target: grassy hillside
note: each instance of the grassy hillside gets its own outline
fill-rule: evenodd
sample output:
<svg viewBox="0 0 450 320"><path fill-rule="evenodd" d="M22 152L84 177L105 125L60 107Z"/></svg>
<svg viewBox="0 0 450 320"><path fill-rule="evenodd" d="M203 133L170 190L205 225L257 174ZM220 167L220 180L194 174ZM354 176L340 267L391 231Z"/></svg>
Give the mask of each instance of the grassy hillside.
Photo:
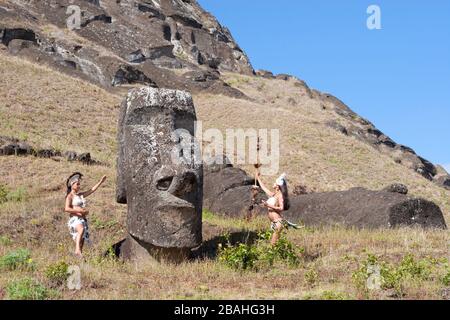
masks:
<svg viewBox="0 0 450 320"><path fill-rule="evenodd" d="M125 237L126 207L114 202L115 185L116 119L121 98L97 87L23 60L7 56L0 51L0 134L26 140L36 146L91 153L94 158L104 162L102 166L87 166L62 160L12 156L0 157L0 200L3 189L4 200L0 208L0 298L12 298L15 281L28 277L38 281L47 288L51 286L45 270L59 261L78 263L71 255L73 243L68 234L66 224L67 216L63 213L64 179L77 169L85 174L84 186L91 186L105 173L108 177L107 183L90 199L91 213L90 222L93 245L86 250L87 261L82 267L83 290L75 292L59 287L47 292L50 298L136 299L271 298L303 299L400 298L392 289L364 292L357 285L357 272L371 252L390 265L400 267L400 262L411 252L417 264L409 262L411 269L423 271L409 273L402 281L402 297L407 299L442 298L442 289L449 286L444 276L448 273L449 240L447 231L426 231L411 229L368 231L336 228L310 228L289 232L286 237L301 251L299 265L293 267L282 262L277 268L245 271L234 270L218 259L197 260L178 266L159 264L138 265L102 257L110 245ZM198 95L194 97L198 116L205 128L280 128L282 145L280 169L288 174L290 185L301 183L317 191L344 190L357 185L377 189L394 182L407 184L412 194L436 201L444 212L448 225L450 220L450 192L440 188L354 138L344 136L325 126L324 122L338 117L331 110L323 110L319 103L309 98L292 81L270 80L227 73L225 80L251 97L251 101L211 95ZM220 230L219 235L234 227L246 231L261 231L269 226L264 216L251 223L221 218L211 213L205 213L204 220ZM7 268L5 255L21 248L27 248L30 253L22 267ZM263 177L268 183L275 177Z"/></svg>

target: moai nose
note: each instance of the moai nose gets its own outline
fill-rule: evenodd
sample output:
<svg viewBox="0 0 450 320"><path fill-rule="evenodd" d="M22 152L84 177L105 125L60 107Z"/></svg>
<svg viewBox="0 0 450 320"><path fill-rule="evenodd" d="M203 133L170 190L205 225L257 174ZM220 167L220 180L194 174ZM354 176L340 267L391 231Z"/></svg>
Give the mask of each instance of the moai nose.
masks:
<svg viewBox="0 0 450 320"><path fill-rule="evenodd" d="M181 196L187 193L189 193L195 190L195 186L197 182L195 173L191 172L192 171L187 171L182 174L182 175L177 177L176 181L176 185L174 187L173 194L177 196Z"/></svg>
<svg viewBox="0 0 450 320"><path fill-rule="evenodd" d="M195 202L198 182L197 178L195 173L191 171L185 171L177 175L169 175L162 177L158 179L156 184L156 188L161 191L167 192L177 198L193 203Z"/></svg>

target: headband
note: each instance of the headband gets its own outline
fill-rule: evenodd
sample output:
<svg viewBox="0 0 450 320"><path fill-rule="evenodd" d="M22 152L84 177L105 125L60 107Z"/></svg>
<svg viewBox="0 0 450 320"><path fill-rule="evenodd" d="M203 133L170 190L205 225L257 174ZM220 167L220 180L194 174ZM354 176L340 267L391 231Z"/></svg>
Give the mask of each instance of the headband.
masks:
<svg viewBox="0 0 450 320"><path fill-rule="evenodd" d="M284 173L280 175L276 180L276 184L279 186L285 185L286 183L286 174Z"/></svg>
<svg viewBox="0 0 450 320"><path fill-rule="evenodd" d="M77 174L73 175L73 176L69 178L67 186L70 187L75 183L81 180L81 176L83 175L80 174Z"/></svg>

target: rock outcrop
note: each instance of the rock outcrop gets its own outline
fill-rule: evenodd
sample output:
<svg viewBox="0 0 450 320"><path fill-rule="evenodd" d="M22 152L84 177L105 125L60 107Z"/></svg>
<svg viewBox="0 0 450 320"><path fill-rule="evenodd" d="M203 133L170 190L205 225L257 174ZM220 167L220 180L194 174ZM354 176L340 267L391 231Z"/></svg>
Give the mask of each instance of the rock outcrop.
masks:
<svg viewBox="0 0 450 320"><path fill-rule="evenodd" d="M212 212L221 214L226 216L239 218L246 217L251 209L254 209L253 214L260 214L264 212L263 208L252 206L252 195L251 191L254 184L254 178L249 177L244 171L231 165L225 161L219 164L204 165L204 193L203 204L205 208ZM257 203L260 203L264 196L260 192L256 199Z"/></svg>
<svg viewBox="0 0 450 320"><path fill-rule="evenodd" d="M286 211L283 215L295 222L301 221L307 225L339 225L363 228L393 228L405 226L416 226L424 228L432 228L447 229L442 211L435 203L421 198L412 198L396 192L378 191L373 191L362 188L355 188L347 191L337 192L317 193L292 197L290 210Z"/></svg>
<svg viewBox="0 0 450 320"><path fill-rule="evenodd" d="M100 165L101 163L91 158L91 154L88 152L83 153L79 153L72 151L61 152L52 148L37 148L33 147L28 143L15 138L0 136L0 156L6 156L10 155L21 156L33 156L41 158L51 158L57 160L62 157L69 161L78 161L84 164L89 165Z"/></svg>
<svg viewBox="0 0 450 320"><path fill-rule="evenodd" d="M195 0L131 0L109 1L61 0L24 1L7 0L0 7L0 42L7 46L10 53L23 56L61 71L87 80L112 90L116 86L134 84L148 84L161 87L194 91L204 90L216 93L234 96L239 95L239 91L228 86L219 78L203 83L187 79L177 73L177 69L188 71L230 71L249 75L254 72L246 55L233 39L228 29L220 25L216 19L200 7ZM79 25L75 24L79 17Z"/></svg>
<svg viewBox="0 0 450 320"><path fill-rule="evenodd" d="M450 175L442 166L438 165L436 167L437 173L435 177L434 176L434 181L439 185L446 189L450 190Z"/></svg>
<svg viewBox="0 0 450 320"><path fill-rule="evenodd" d="M436 204L428 200L406 196L408 190L406 186L399 184L394 184L380 191L373 191L362 188L355 188L347 191L319 193L297 194L291 194L290 198L291 208L282 214L294 222L302 222L308 225L316 226L325 225L342 225L347 227L368 228L392 228L404 226L416 226L424 228L435 228L446 229L446 224L442 212ZM251 203L251 188L255 180L248 176L241 170L230 165L219 165L205 166L205 197L204 204L207 209L221 215L233 217L244 217ZM258 203L267 198L261 191L257 196ZM266 214L266 209L258 207L256 214Z"/></svg>
<svg viewBox="0 0 450 320"><path fill-rule="evenodd" d="M128 208L127 223L128 237L122 248L123 257L134 258L166 258L172 260L180 260L188 256L191 248L198 246L201 242L201 227L203 178L202 165L192 161L191 155L195 150L189 149L186 154L177 149L180 139L179 130L184 130L193 136L196 116L191 95L183 91L143 87L131 90L121 106L118 127L118 138L119 150L117 162L117 202L126 203Z"/></svg>
<svg viewBox="0 0 450 320"><path fill-rule="evenodd" d="M345 135L352 136L370 145L385 154L391 156L396 163L401 164L411 169L421 175L428 180L443 186L442 179L438 179L436 166L429 161L420 156L412 149L406 146L397 143L378 129L369 121L361 117L353 111L339 99L329 94L313 90L313 98L322 102L324 106L336 112L343 119L342 123L334 120L325 123L326 126L334 129Z"/></svg>

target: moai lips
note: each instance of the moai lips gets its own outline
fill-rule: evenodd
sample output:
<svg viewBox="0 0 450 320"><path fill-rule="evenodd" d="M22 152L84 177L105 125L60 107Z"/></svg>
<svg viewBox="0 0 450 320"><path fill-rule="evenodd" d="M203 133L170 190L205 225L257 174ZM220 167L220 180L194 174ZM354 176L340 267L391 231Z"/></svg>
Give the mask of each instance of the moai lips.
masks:
<svg viewBox="0 0 450 320"><path fill-rule="evenodd" d="M129 241L135 242L133 248L138 244L149 251L149 248L168 249L188 249L201 245L201 222L203 179L202 166L193 162L194 144L187 154L185 149L180 149L180 129L184 137L193 137L196 116L191 94L182 91L142 87L129 92L121 107L118 132L119 150L117 165L117 201L128 205L127 223L129 236Z"/></svg>

